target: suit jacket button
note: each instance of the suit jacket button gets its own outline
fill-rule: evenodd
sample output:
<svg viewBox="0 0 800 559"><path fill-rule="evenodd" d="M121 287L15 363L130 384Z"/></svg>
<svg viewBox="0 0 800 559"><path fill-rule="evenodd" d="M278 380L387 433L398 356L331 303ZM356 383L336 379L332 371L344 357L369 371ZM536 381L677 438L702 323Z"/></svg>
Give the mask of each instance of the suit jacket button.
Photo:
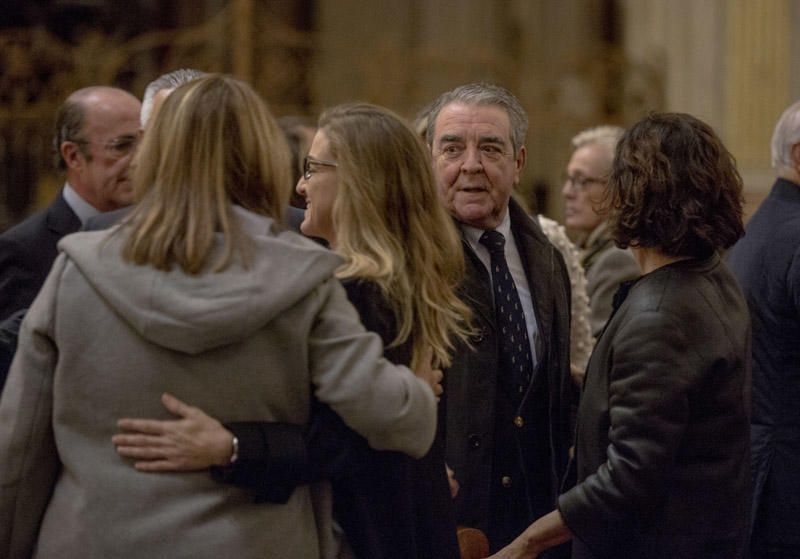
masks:
<svg viewBox="0 0 800 559"><path fill-rule="evenodd" d="M502 476L501 481L502 486L505 488L510 488L512 485L512 480L510 476Z"/></svg>
<svg viewBox="0 0 800 559"><path fill-rule="evenodd" d="M477 344L481 343L487 336L487 332L486 328L481 327L474 334L471 339L471 343Z"/></svg>
<svg viewBox="0 0 800 559"><path fill-rule="evenodd" d="M524 421L522 417L520 416L516 416L513 421L515 426L521 429L524 425Z"/></svg>
<svg viewBox="0 0 800 559"><path fill-rule="evenodd" d="M480 436L476 434L472 434L468 436L468 442L470 447L473 448L477 448L479 447L481 442L480 440Z"/></svg>

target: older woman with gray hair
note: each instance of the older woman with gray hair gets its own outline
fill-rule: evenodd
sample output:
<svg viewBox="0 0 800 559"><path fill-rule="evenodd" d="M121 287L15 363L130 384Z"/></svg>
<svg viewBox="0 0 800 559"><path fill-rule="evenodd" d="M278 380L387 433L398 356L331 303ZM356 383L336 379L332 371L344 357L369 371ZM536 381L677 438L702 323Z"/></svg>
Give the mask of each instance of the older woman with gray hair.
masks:
<svg viewBox="0 0 800 559"><path fill-rule="evenodd" d="M621 283L638 277L639 270L630 251L616 247L611 237L607 223L607 216L602 207L615 147L624 132L622 128L614 126L600 126L582 131L572 139L573 153L568 163L562 193L565 200L565 225L583 235L578 245L581 251L581 263L586 273L587 291L591 311L590 318L592 334L597 337L610 316L614 294Z"/></svg>

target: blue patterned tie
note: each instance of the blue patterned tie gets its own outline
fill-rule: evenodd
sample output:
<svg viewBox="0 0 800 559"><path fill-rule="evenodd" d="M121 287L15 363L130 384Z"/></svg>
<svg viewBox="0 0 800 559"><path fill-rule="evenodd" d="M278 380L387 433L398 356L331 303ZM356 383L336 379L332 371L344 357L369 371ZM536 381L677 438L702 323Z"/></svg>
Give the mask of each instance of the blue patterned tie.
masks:
<svg viewBox="0 0 800 559"><path fill-rule="evenodd" d="M508 379L513 383L512 390L521 394L530 381L533 366L530 343L524 314L517 290L506 261L504 247L506 238L500 233L493 230L486 230L479 240L489 251L491 259L491 273L494 295L497 328L500 336L501 364L508 375Z"/></svg>

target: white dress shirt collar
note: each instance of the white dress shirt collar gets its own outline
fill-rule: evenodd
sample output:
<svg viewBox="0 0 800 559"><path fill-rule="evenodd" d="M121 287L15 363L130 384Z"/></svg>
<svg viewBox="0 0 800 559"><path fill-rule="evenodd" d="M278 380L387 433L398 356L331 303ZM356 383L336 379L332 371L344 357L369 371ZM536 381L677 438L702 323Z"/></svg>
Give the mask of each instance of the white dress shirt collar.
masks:
<svg viewBox="0 0 800 559"><path fill-rule="evenodd" d="M101 213L101 212L83 199L68 182L65 182L63 190L63 195L64 199L68 205L78 217L82 225L85 225L87 220Z"/></svg>

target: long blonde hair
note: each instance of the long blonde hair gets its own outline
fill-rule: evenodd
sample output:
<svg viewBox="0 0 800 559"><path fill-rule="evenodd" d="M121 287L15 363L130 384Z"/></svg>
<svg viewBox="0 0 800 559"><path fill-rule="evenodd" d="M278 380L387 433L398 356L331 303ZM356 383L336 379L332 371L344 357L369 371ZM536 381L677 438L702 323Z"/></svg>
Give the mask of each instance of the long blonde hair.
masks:
<svg viewBox="0 0 800 559"><path fill-rule="evenodd" d="M356 278L370 280L379 286L395 312L398 333L391 346L398 345L411 338L413 344L412 367L418 366L426 348L432 348L436 366L450 366L455 339L468 342L470 310L456 295L456 289L464 274L464 258L460 237L454 224L438 200L429 155L422 142L402 119L387 109L362 102L333 107L321 116L319 125L329 140L332 154L338 162L338 190L333 209L333 222L336 233L336 251L346 258L346 263L338 272L339 278Z"/></svg>
<svg viewBox="0 0 800 559"><path fill-rule="evenodd" d="M264 102L249 85L232 77L221 75L207 75L176 88L165 101L145 134L134 160L133 183L138 204L127 223L123 257L139 265L148 265L167 270L177 263L188 274L198 274L206 268L214 246L215 233L222 233L226 247L212 270L219 271L226 268L237 255L245 266L249 262L250 245L233 216L233 204L281 222L291 180L290 155L282 134Z"/></svg>

